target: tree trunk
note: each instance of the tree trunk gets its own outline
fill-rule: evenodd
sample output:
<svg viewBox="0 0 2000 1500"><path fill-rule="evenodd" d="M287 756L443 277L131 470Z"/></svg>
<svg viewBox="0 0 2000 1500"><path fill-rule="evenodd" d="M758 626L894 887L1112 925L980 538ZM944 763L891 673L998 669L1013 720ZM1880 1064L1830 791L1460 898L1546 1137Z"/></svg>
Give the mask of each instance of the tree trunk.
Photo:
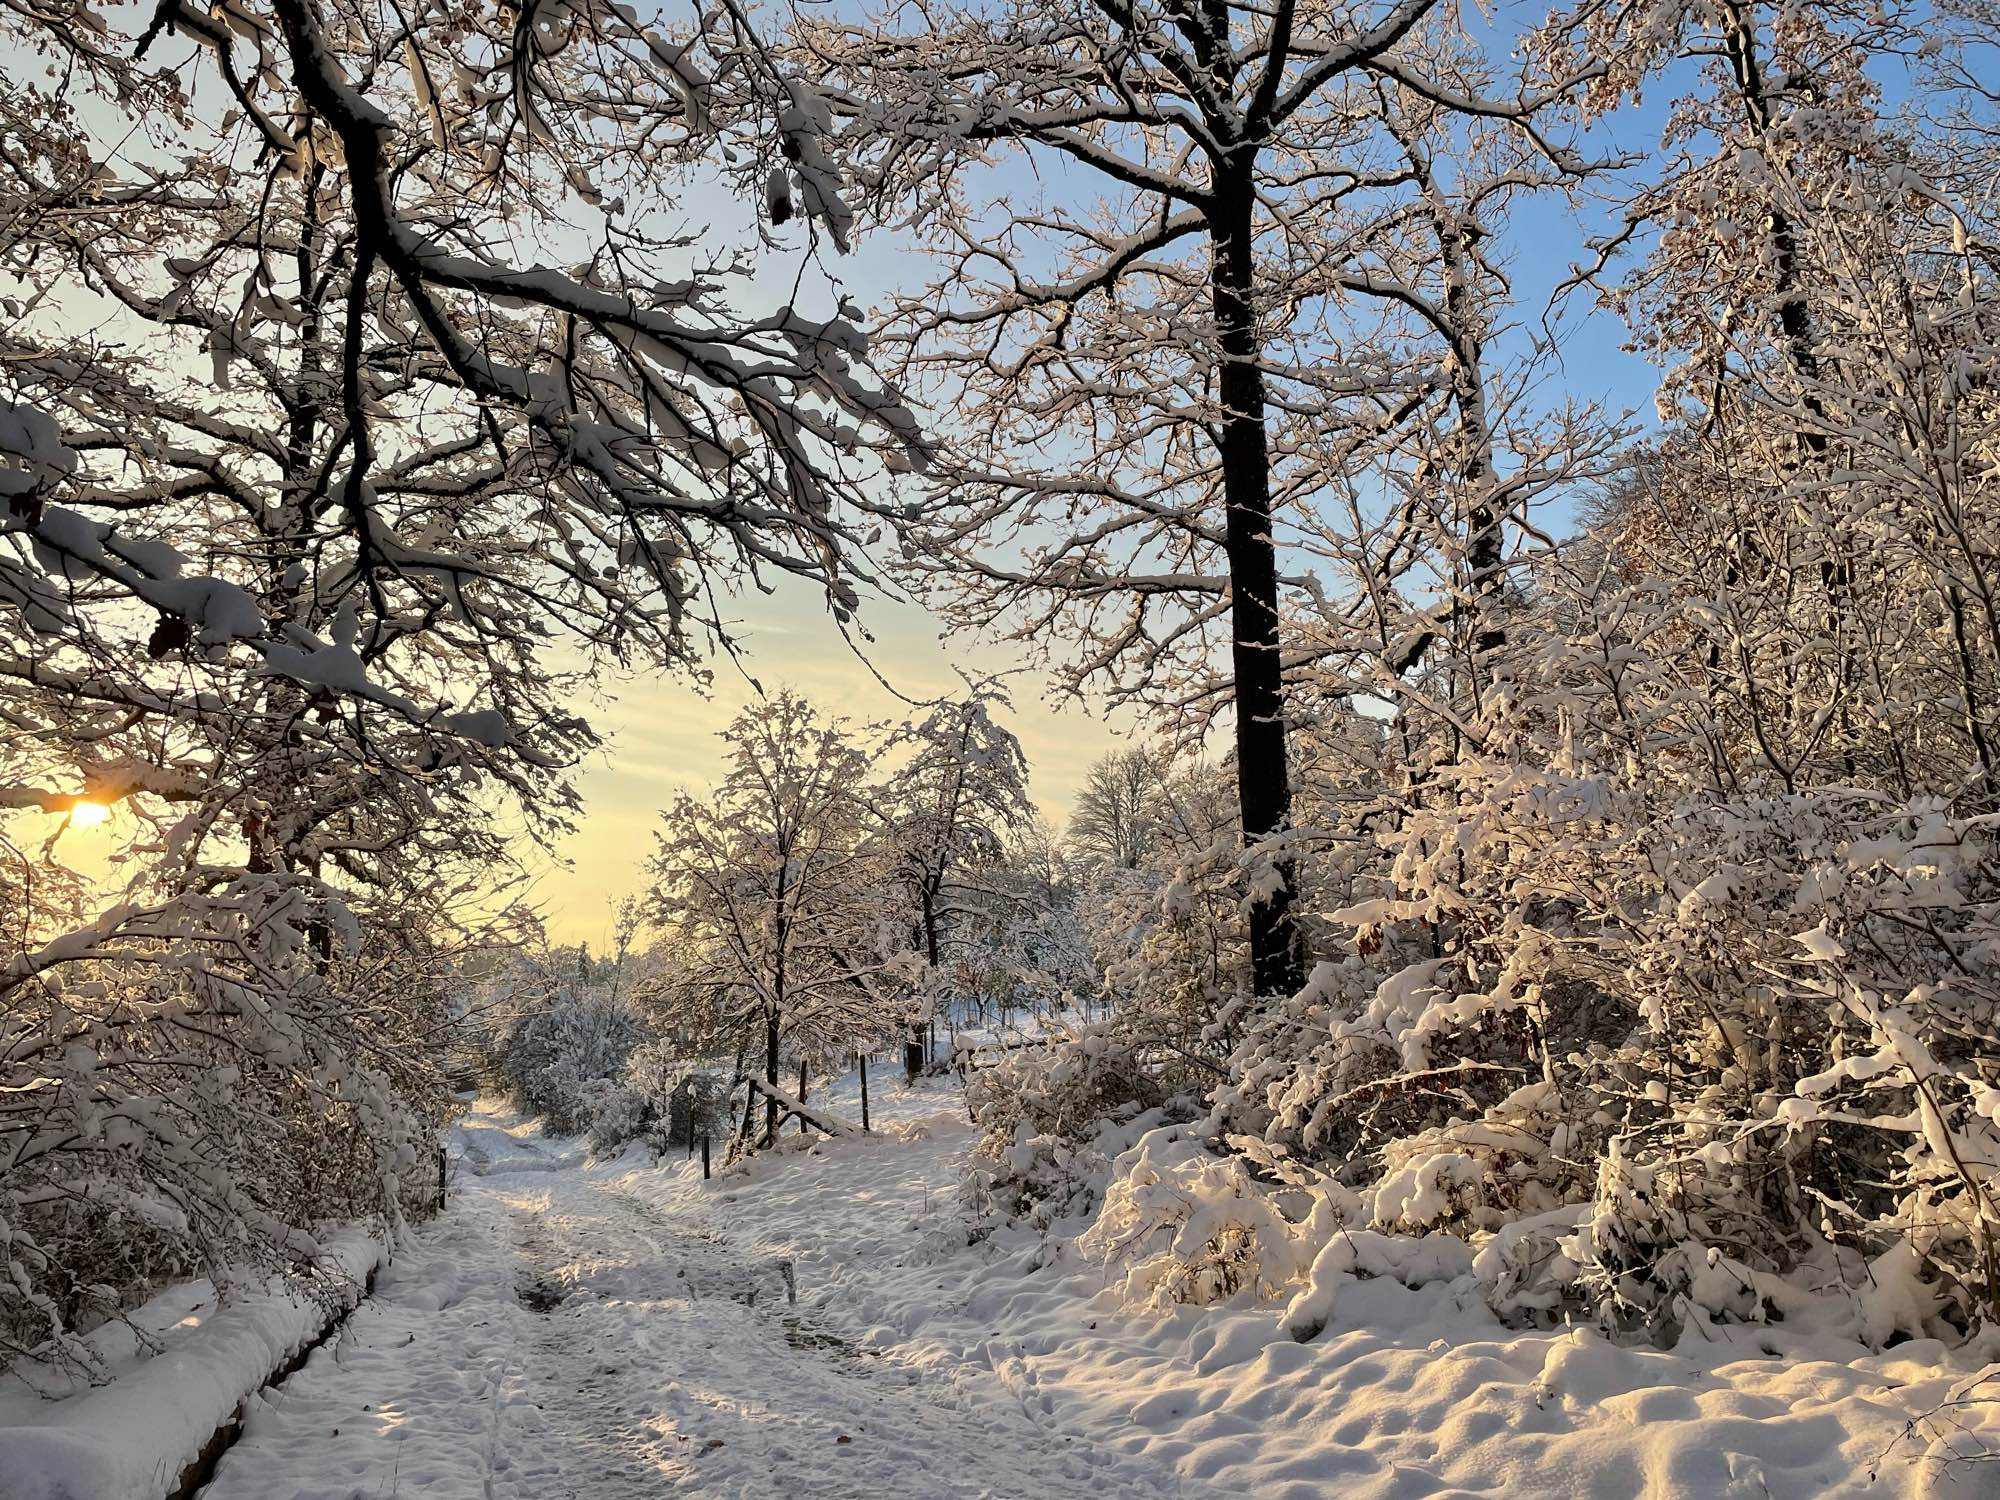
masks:
<svg viewBox="0 0 2000 1500"><path fill-rule="evenodd" d="M1463 223L1454 214L1439 221L1440 247L1445 276L1445 308L1453 359L1453 400L1458 414L1457 461L1464 498L1463 526L1469 596L1466 603L1473 615L1473 659L1470 684L1475 708L1484 682L1485 668L1507 644L1503 621L1504 543L1503 518L1494 501L1493 441L1484 385L1483 354L1472 297L1472 253Z"/></svg>
<svg viewBox="0 0 2000 1500"><path fill-rule="evenodd" d="M940 944L934 894L927 883L920 896L920 933L930 970L934 975L940 959ZM910 1036L905 1045L905 1062L908 1079L913 1082L928 1061L930 1049L928 1042L928 1017L913 1022Z"/></svg>
<svg viewBox="0 0 2000 1500"><path fill-rule="evenodd" d="M766 1031L766 1060L765 1079L772 1089L779 1088L779 1048L780 1034L778 1016L774 1013L767 1016ZM775 1142L778 1128L778 1106L775 1098L767 1094L765 1139L767 1143Z"/></svg>
<svg viewBox="0 0 2000 1500"><path fill-rule="evenodd" d="M1217 385L1224 412L1220 442L1226 516L1225 542L1230 588L1237 782L1243 839L1247 847L1283 833L1289 824L1290 801L1285 706L1265 413L1266 401L1254 300L1252 160L1219 173L1212 224L1213 301L1222 356ZM1303 954L1293 911L1293 861L1287 856L1275 860L1281 888L1249 905L1249 933L1254 991L1259 996L1289 995L1304 985Z"/></svg>

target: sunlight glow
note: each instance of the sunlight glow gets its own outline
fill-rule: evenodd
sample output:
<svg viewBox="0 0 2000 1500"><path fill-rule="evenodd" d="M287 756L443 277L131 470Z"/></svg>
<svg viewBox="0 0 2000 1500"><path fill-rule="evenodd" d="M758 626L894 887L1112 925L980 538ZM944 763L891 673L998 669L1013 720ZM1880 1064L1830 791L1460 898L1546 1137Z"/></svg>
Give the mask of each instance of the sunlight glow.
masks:
<svg viewBox="0 0 2000 1500"><path fill-rule="evenodd" d="M90 801L80 801L71 808L70 820L73 825L79 827L90 827L104 823L110 816L110 809L102 804Z"/></svg>

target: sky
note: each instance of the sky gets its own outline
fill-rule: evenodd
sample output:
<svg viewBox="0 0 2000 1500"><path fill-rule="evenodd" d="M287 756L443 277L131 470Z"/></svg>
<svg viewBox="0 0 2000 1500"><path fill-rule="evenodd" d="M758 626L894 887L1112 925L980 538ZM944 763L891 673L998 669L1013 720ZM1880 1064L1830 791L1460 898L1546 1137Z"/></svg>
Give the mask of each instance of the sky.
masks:
<svg viewBox="0 0 2000 1500"><path fill-rule="evenodd" d="M696 791L712 784L723 771L716 733L756 696L751 675L769 692L788 686L860 727L916 715L895 693L921 700L960 688L954 667L974 673L1010 671L1015 713L1002 718L1020 739L1031 770L1030 791L1045 815L1060 826L1089 764L1144 735L1131 714L1097 717L1075 704L1056 712L1045 700L1046 675L1019 669L1009 647L957 638L941 642L939 622L919 605L877 599L864 602L861 621L875 636L864 661L848 648L810 590L793 588L744 612L747 652L740 666L714 662L711 689L704 694L688 681L635 678L609 683L610 701L585 710L607 742L583 767L577 783L589 809L577 832L561 842L554 853L570 864L539 856L529 861L536 882L529 898L541 910L552 941L587 942L598 952L609 946L614 907L622 896L640 890L660 811L682 785Z"/></svg>

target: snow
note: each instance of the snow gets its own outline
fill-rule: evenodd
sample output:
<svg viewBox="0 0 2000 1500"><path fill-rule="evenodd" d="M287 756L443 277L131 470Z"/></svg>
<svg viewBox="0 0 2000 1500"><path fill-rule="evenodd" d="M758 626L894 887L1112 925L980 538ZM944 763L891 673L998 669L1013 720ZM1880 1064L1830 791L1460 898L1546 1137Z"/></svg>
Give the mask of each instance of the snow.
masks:
<svg viewBox="0 0 2000 1500"><path fill-rule="evenodd" d="M21 466L0 468L0 495L28 494L33 488L75 470L79 455L62 443L60 426L46 414L28 406L0 400L0 461L18 460Z"/></svg>
<svg viewBox="0 0 2000 1500"><path fill-rule="evenodd" d="M2000 1453L2000 1380L1983 1382L1993 1350L1913 1338L1883 1353L1800 1326L1692 1326L1676 1348L1622 1347L1593 1329L1509 1330L1485 1309L1464 1243L1450 1237L1339 1231L1280 1296L1263 1287L1204 1306L1136 1306L1119 1262L1053 1232L1002 1231L970 1244L960 1187L973 1136L956 1083L871 1069L871 1133L831 1140L787 1130L779 1148L703 1180L698 1158L635 1151L601 1162L493 1101L477 1102L453 1132L454 1199L444 1216L414 1230L344 1329L277 1390L248 1400L242 1438L222 1459L206 1500L340 1500L387 1494L526 1500L688 1493L725 1496L1339 1496L1383 1500L1438 1494L1542 1497L1968 1497L1992 1494L1992 1467L1965 1460ZM248 1298L219 1313L200 1284L164 1293L135 1318L166 1345L151 1358L115 1324L96 1335L117 1379L51 1402L18 1387L0 1400L5 1500L156 1495L248 1388L307 1332L311 1312L281 1297ZM1913 1267L1882 1259L1870 1323L1921 1326L1901 1304L1919 1292ZM810 1092L809 1108L858 1119L856 1077ZM1152 1142L1161 1190L1198 1167ZM347 1245L355 1276L369 1256Z"/></svg>
<svg viewBox="0 0 2000 1500"><path fill-rule="evenodd" d="M823 1307L828 1261L793 1262L762 1239L765 1167L702 1185L698 1161L587 1163L577 1142L534 1140L530 1123L483 1103L458 1133L456 1200L440 1221L417 1232L340 1335L268 1401L253 1403L242 1441L224 1457L203 1500L336 1500L401 1493L433 1500L604 1500L682 1492L716 1496L1128 1497L1211 1494L1151 1460L1125 1458L1049 1432L1031 1413L991 1398L974 1368L962 1380L847 1339ZM843 1249L866 1259L951 1202L946 1185L929 1192L931 1173L949 1170L910 1115L951 1096L885 1087L870 1101L886 1130L849 1142L857 1191L830 1225ZM773 1159L781 1183L794 1160L816 1181L831 1159L781 1154Z"/></svg>
<svg viewBox="0 0 2000 1500"><path fill-rule="evenodd" d="M170 1288L131 1313L128 1322L107 1323L89 1337L93 1350L104 1362L108 1384L69 1386L53 1373L16 1369L0 1379L0 1495L6 1500L128 1500L163 1495L242 1399L324 1326L326 1308L278 1287L250 1291L219 1306L213 1285L198 1280ZM325 1268L353 1295L385 1253L382 1241L357 1231L332 1245Z"/></svg>
<svg viewBox="0 0 2000 1500"><path fill-rule="evenodd" d="M1179 1481L1237 1494L1390 1497L1446 1492L1538 1497L1990 1495L1978 1466L1940 1467L1938 1441L1970 1454L2000 1450L1995 1408L1964 1407L1964 1431L1922 1419L1981 1369L1979 1355L1919 1339L1877 1355L1850 1343L1776 1327L1695 1330L1674 1350L1617 1347L1590 1330L1516 1331L1501 1327L1458 1275L1462 1259L1372 1236L1341 1255L1374 1262L1377 1275L1345 1278L1325 1334L1296 1344L1271 1303L1246 1299L1149 1317L1120 1304L1102 1266L1044 1264L1050 1248L1039 1236L1002 1233L979 1247L956 1248L948 1196L970 1129L946 1113L925 1122L924 1138L890 1151L843 1143L757 1165L730 1207L736 1235L748 1230L797 1264L802 1297L870 1347L949 1379L974 1382L993 1406L1029 1411L1046 1432L1074 1435L1121 1457L1169 1465ZM921 1186L932 1208L897 1229L873 1205L911 1202ZM668 1201L699 1206L702 1187L682 1180L668 1189Z"/></svg>
<svg viewBox="0 0 2000 1500"><path fill-rule="evenodd" d="M1458 1242L1357 1232L1323 1255L1309 1283L1324 1330L1300 1343L1281 1321L1284 1300L1251 1295L1154 1314L1125 1302L1115 1266L1090 1262L1052 1236L1009 1230L969 1245L958 1190L973 1132L949 1080L908 1085L884 1066L871 1070L873 1134L834 1140L788 1133L781 1148L703 1181L698 1160L639 1152L593 1164L576 1141L544 1139L505 1107L482 1101L456 1131L454 1203L383 1271L376 1294L274 1399L253 1401L243 1439L222 1461L208 1500L336 1500L393 1493L531 1500L678 1493L725 1496L1338 1496L1382 1500L1437 1494L1542 1497L1968 1497L1991 1493L1992 1468L1942 1457L2000 1452L2000 1390L1980 1383L1988 1350L1913 1339L1883 1353L1796 1327L1693 1327L1677 1348L1620 1347L1592 1329L1508 1330L1484 1309ZM809 1102L858 1118L852 1075ZM1898 1268L1883 1265L1883 1297L1905 1294Z"/></svg>
<svg viewBox="0 0 2000 1500"><path fill-rule="evenodd" d="M504 748L512 742L513 736L512 728L503 712L488 709L468 711L444 715L444 725L454 733L490 748Z"/></svg>

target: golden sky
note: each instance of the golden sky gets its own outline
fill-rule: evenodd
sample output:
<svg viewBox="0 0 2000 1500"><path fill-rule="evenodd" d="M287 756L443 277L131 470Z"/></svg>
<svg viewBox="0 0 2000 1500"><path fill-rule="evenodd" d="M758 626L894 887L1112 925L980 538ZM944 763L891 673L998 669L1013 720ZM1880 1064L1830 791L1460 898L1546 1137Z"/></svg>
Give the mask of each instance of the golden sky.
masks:
<svg viewBox="0 0 2000 1500"><path fill-rule="evenodd" d="M957 637L941 642L939 621L920 606L878 598L863 603L862 620L874 636L866 664L855 655L811 592L796 586L740 604L741 668L720 659L705 693L685 676L600 679L604 700L577 704L607 742L581 767L577 779L586 807L578 828L550 855L525 846L518 851L535 877L529 900L542 912L550 939L560 943L586 941L598 952L609 947L613 908L621 897L640 890L659 812L680 785L699 790L720 779L722 746L715 734L756 695L747 672L770 690L793 687L829 712L849 718L857 731L920 713L877 680L869 664L898 692L916 700L960 690L954 666L975 674L1004 672L1017 665L1013 647ZM1056 712L1044 699L1048 676L1025 669L1008 680L1015 711L1002 719L1020 738L1030 766L1030 791L1044 813L1060 825L1089 764L1131 740L1135 732L1129 713L1101 719L1073 704ZM56 857L95 881L108 902L124 884L116 851L135 831L130 817L115 808L106 819L73 822L57 842ZM21 812L11 833L32 854L60 826L57 817Z"/></svg>
<svg viewBox="0 0 2000 1500"><path fill-rule="evenodd" d="M580 827L556 851L569 865L538 857L533 901L543 911L552 940L608 947L613 907L622 896L640 889L659 811L680 785L700 790L719 779L722 747L715 734L756 695L746 671L770 691L789 686L857 727L916 715L870 672L869 664L909 699L933 697L960 689L954 666L976 673L1000 672L1016 665L1012 647L956 637L941 642L939 621L918 605L879 599L864 601L861 620L874 635L866 664L854 655L818 602L797 590L745 606L743 668L718 660L706 695L684 679L634 678L604 683L614 700L584 710L608 742L584 767L578 781L588 809ZM1131 715L1097 718L1073 704L1056 712L1044 700L1047 675L1026 670L1009 680L1015 713L1002 719L1019 736L1030 766L1030 792L1045 813L1060 825L1088 766L1135 735Z"/></svg>

